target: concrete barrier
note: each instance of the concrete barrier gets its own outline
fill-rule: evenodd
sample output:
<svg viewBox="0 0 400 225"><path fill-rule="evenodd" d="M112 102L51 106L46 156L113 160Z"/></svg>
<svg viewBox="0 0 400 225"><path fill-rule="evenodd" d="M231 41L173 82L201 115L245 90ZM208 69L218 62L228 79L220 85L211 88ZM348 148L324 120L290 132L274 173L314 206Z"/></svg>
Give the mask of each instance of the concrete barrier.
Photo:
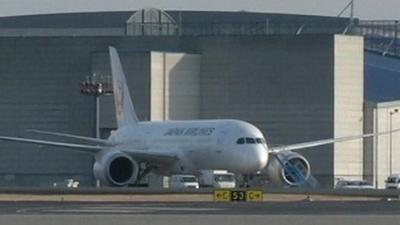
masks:
<svg viewBox="0 0 400 225"><path fill-rule="evenodd" d="M27 194L48 195L52 195L61 194L65 195L72 194L70 195L89 194L94 195L98 194L100 195L104 194L135 195L158 194L156 195L165 194L211 194L214 190L209 188L203 189L170 189L164 188L126 187L103 187L99 188L93 187L66 188L54 188L32 187L16 187L12 188L0 188L0 194Z"/></svg>
<svg viewBox="0 0 400 225"><path fill-rule="evenodd" d="M266 193L287 194L293 194L316 195L331 195L344 196L365 197L383 197L398 198L400 195L400 190L392 189L386 190L388 189L306 189L290 188L285 189L269 189L265 190Z"/></svg>

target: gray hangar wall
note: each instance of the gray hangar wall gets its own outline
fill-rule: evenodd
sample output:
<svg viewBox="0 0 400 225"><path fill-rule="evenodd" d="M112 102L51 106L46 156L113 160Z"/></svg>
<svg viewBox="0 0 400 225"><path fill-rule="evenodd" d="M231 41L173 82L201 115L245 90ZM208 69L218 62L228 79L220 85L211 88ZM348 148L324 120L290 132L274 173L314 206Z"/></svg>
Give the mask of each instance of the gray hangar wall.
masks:
<svg viewBox="0 0 400 225"><path fill-rule="evenodd" d="M263 131L270 145L286 144L362 133L363 70L363 42L361 37L322 35L309 35L299 36L283 35L279 36L217 36L181 37L106 37L0 38L0 75L2 79L0 91L0 135L25 135L24 129L31 128L64 132L91 136L95 136L94 99L79 94L79 83L94 72L107 75L109 67L106 55L107 46L113 45L120 50L132 96L141 119L185 119L232 118L245 120L255 124ZM48 185L61 179L72 178L80 180L83 185L93 185L92 167L93 161L91 156L68 151L58 151L50 147L40 147L25 144L2 142L0 156L0 185ZM362 141L356 141L301 151L309 159L315 176L323 186L331 186L336 177L362 177ZM101 128L108 129L116 128L111 96L103 96L101 100ZM191 105L184 109L191 115L182 114L182 105L187 106L188 101ZM183 92L175 91L183 86Z"/></svg>
<svg viewBox="0 0 400 225"><path fill-rule="evenodd" d="M159 39L148 41L139 38L135 40L120 38L76 37L1 37L0 42L0 135L9 136L19 136L37 138L50 138L24 132L28 129L37 129L70 133L87 136L95 136L95 101L93 97L83 96L80 92L80 83L96 72L97 54L105 51L109 45L113 45L120 49L122 45L129 49L160 48L165 45L173 49L177 44L176 38L169 38L161 43ZM50 186L54 183L66 179L72 178L80 181L81 185L94 185L92 170L93 162L93 156L64 149L26 144L6 142L1 142L0 151L0 186ZM146 119L149 112L148 96L144 85L148 82L146 77L139 76L137 80L131 78L131 88L136 88L139 92L133 92L133 97L139 106L138 113L141 119ZM126 69L137 71L138 66L133 65ZM60 141L72 141L65 139L54 139ZM143 70L147 70L143 64Z"/></svg>

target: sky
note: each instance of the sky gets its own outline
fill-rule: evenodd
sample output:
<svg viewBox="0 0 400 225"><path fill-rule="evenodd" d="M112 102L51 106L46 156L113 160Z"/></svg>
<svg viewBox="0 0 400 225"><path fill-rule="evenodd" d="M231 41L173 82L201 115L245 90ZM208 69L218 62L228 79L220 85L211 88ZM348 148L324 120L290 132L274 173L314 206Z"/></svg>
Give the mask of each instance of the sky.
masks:
<svg viewBox="0 0 400 225"><path fill-rule="evenodd" d="M0 0L0 16L43 14L67 12L117 11L127 11L150 7L166 10L207 10L230 11L237 11L241 10L258 12L304 14L333 16L337 16L342 10L351 0L111 0L15 0ZM362 19L381 19L400 20L400 0L354 0L355 10L355 16ZM349 16L349 12L345 12L344 16Z"/></svg>

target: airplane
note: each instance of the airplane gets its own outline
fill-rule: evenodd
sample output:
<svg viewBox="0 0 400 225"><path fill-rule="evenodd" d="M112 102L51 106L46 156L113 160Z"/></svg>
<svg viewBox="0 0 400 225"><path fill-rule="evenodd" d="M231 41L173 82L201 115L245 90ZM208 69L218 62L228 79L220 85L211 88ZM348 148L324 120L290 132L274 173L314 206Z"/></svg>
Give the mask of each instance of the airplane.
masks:
<svg viewBox="0 0 400 225"><path fill-rule="evenodd" d="M176 121L139 121L131 98L124 73L117 50L110 45L109 49L115 107L118 129L113 132L108 139L102 139L55 132L36 130L27 131L53 136L63 137L89 142L93 144L81 144L14 137L0 136L0 140L19 142L58 147L63 147L69 150L82 152L90 154L94 157L93 171L94 177L104 186L126 186L138 183L144 176L150 172L161 175L184 174L198 174L202 170L227 170L234 173L246 175L254 174L266 168L271 180L296 186L310 179L310 166L307 160L298 153L292 151L340 142L390 133L383 132L320 140L275 147L269 147L262 133L256 126L244 121L229 119Z"/></svg>

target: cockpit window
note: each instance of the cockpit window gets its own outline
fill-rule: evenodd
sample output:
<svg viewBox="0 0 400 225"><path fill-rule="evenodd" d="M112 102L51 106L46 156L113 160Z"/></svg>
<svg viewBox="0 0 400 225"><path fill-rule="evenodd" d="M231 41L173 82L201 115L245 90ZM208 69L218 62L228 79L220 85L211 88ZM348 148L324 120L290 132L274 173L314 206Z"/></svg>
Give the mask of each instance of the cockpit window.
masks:
<svg viewBox="0 0 400 225"><path fill-rule="evenodd" d="M245 139L243 138L239 138L236 143L239 144L244 144L245 143Z"/></svg>
<svg viewBox="0 0 400 225"><path fill-rule="evenodd" d="M236 143L239 144L257 144L255 143L260 144L266 144L266 142L264 138L259 138L243 137L238 139L237 139Z"/></svg>
<svg viewBox="0 0 400 225"><path fill-rule="evenodd" d="M246 139L246 143L254 144L255 143L255 139L247 137Z"/></svg>

